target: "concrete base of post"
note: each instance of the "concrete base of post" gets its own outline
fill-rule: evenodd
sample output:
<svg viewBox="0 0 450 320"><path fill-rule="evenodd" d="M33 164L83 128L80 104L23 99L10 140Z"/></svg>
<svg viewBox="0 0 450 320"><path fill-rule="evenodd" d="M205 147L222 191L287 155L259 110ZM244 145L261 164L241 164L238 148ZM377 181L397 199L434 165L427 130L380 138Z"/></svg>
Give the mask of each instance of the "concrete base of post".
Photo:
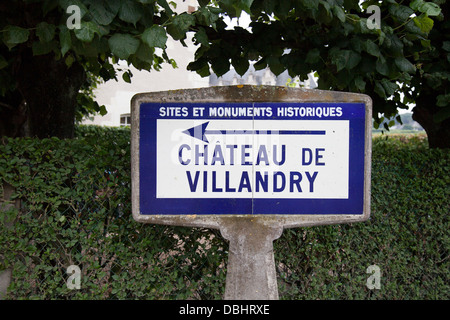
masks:
<svg viewBox="0 0 450 320"><path fill-rule="evenodd" d="M255 222L251 219L236 219L224 224L221 228L221 232L225 239L230 240L225 295L224 299L229 300L278 300L278 290L275 263L273 251L273 241L281 236L283 228L268 226Z"/></svg>
<svg viewBox="0 0 450 320"><path fill-rule="evenodd" d="M12 270L8 269L5 270L0 272L0 300L3 300L7 293L7 290L10 284L12 276Z"/></svg>

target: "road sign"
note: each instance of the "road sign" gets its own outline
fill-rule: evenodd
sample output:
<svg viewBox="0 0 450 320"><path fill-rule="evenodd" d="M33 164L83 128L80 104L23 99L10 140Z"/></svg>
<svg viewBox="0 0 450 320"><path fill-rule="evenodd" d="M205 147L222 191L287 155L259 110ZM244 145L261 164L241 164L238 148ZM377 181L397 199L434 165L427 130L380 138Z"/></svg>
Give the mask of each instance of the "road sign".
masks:
<svg viewBox="0 0 450 320"><path fill-rule="evenodd" d="M135 137L139 155L139 166L133 166L139 173L139 215L346 215L363 216L365 212L365 171L367 105L363 102L285 102L281 101L261 102L214 102L196 101L165 102L147 101L134 106L134 125L139 127L139 137Z"/></svg>

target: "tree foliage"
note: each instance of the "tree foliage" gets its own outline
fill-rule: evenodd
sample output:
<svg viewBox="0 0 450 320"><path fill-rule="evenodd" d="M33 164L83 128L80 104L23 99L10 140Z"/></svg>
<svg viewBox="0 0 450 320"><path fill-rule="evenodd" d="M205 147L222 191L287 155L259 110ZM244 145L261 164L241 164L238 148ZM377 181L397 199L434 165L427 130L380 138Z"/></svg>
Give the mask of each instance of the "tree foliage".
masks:
<svg viewBox="0 0 450 320"><path fill-rule="evenodd" d="M78 95L79 89L83 87L88 90L92 77L86 77L86 73L100 78L104 81L117 78L117 64L122 60L140 70L160 70L162 63L177 64L167 56L166 43L169 35L176 40L184 43L188 31L195 25L212 27L218 19L218 8L205 7L192 14L184 13L176 14L167 0L14 0L0 3L0 111L6 116L8 123L3 123L1 134L11 134L12 118L17 119L18 125L26 119L31 120L29 135L67 137L73 135L73 128L67 132L61 132L56 128L48 130L52 125L46 125L50 118L61 126L73 126L73 106L78 101L83 103L83 108L79 109L80 113L104 112L104 109L94 102L89 94ZM72 28L73 20L77 18L76 13L71 11L72 6L79 8L80 18L79 28ZM68 118L63 121L55 116L56 109L61 109L60 113L68 114ZM122 77L129 83L132 73L126 69ZM61 84L61 88L50 89L52 84ZM26 105L26 110L19 109L19 105ZM37 101L47 99L46 105Z"/></svg>
<svg viewBox="0 0 450 320"><path fill-rule="evenodd" d="M429 34L428 41L424 43L430 49L419 53L417 58L418 70L410 83L406 83L405 97L416 103L416 107L414 111L414 119L422 124L426 128L431 145L437 146L450 147L450 93L448 88L450 88L450 21L444 19L442 20L437 20ZM450 16L450 2L447 2L441 6L445 17Z"/></svg>
<svg viewBox="0 0 450 320"><path fill-rule="evenodd" d="M28 109L37 119L33 134L45 119L44 115L58 108L73 118L72 113L59 106L75 104L79 89L85 82L87 72L100 77L104 80L117 79L117 63L122 60L140 70L159 70L164 62L175 64L166 53L166 44L169 37L184 44L188 33L192 33L194 41L198 46L194 60L187 68L205 77L213 72L220 76L233 68L240 74L244 74L252 62L257 70L268 67L277 75L286 70L293 77L298 76L304 80L312 70L319 74L319 88L366 93L372 98L376 123L396 115L399 108L409 108L409 103L416 103L415 119L428 131L430 146L439 146L440 141L450 141L450 95L447 91L450 72L449 24L444 20L449 4L444 0L383 1L329 0L199 0L197 11L176 13L172 3L162 0L16 0L0 4L0 100L2 107L17 108L25 100ZM240 17L243 11L250 15L250 28L226 26L225 18ZM70 29L67 22L71 17L67 10L72 4L80 9L80 28ZM373 5L379 7L381 20L378 28L372 28L371 12L366 10ZM84 111L103 111L91 99ZM48 107L36 102L43 93L49 97ZM65 81L54 77L46 83L41 81L59 73L65 75ZM128 69L121 77L129 83L132 74ZM62 84L57 90L49 90L50 83ZM37 136L53 135L47 131ZM84 72L76 72L76 68L81 66ZM424 103L434 96L433 101Z"/></svg>
<svg viewBox="0 0 450 320"><path fill-rule="evenodd" d="M230 17L239 17L241 11L247 12L251 19L250 28L218 29L214 30L208 29L196 54L196 59L188 68L206 77L211 70L220 76L232 67L241 75L247 71L251 60L256 70L268 67L277 75L286 70L292 77L299 76L304 80L311 71L316 71L319 76L319 88L365 93L373 99L376 124L383 122L383 116L389 118L396 115L399 108L408 109L410 103L415 103L425 82L435 82L436 86L429 86L438 97L437 105L443 107L438 114L433 113L434 121L428 126L417 117L430 136L432 128L447 126L442 123L450 117L450 99L446 88L450 73L449 60L448 24L445 20L440 5L444 8L449 6L443 1L367 1L321 0L289 0L281 2L270 0L236 1L218 1L218 6ZM374 4L380 9L381 25L377 28L369 28L371 15L367 9ZM434 39L430 34L437 23L441 29L436 31ZM436 36L441 38L436 42Z"/></svg>

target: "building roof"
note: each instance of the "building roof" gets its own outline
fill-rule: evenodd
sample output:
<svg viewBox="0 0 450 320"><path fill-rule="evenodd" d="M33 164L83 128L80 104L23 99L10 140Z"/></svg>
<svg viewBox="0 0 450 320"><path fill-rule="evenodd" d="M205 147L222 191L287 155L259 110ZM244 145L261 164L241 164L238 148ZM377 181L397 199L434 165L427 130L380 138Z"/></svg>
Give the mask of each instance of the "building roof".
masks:
<svg viewBox="0 0 450 320"><path fill-rule="evenodd" d="M243 76L240 76L233 68L222 76L219 77L214 73L210 75L209 80L209 86L222 86L246 84L255 85L267 85L286 86L293 78L285 71L277 76L271 72L269 68L267 68L260 70L255 70L254 66L251 64L248 70ZM316 88L317 86L312 75L309 75L309 79L301 84L307 88Z"/></svg>

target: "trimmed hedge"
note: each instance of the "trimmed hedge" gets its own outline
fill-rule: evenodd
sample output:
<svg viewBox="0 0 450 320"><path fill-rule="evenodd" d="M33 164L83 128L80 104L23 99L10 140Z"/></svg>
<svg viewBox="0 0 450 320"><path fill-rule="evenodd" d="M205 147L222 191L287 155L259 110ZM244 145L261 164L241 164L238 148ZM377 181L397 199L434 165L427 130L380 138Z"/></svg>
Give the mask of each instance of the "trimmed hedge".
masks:
<svg viewBox="0 0 450 320"><path fill-rule="evenodd" d="M130 131L126 128L104 128L89 126L77 128L77 138L72 140L46 139L2 139L0 146L0 182L8 183L16 189L14 199L21 199L21 209L0 212L0 270L13 268L13 279L7 298L18 299L222 299L224 293L228 245L217 230L138 224L131 218L130 189ZM288 229L274 243L281 299L449 299L449 226L448 215L450 207L450 152L446 150L428 150L425 142L417 138L406 141L383 137L373 140L372 207L371 219L365 223ZM81 267L81 289L68 290L66 282L70 276L65 272L70 264ZM365 270L371 265L379 266L381 273L381 288L371 290L365 284L370 275Z"/></svg>
<svg viewBox="0 0 450 320"><path fill-rule="evenodd" d="M373 139L371 216L369 221L362 223L304 228L300 230L285 230L281 238L275 242L276 259L279 263L280 291L286 299L414 299L448 299L450 294L449 281L450 272L448 259L449 251L450 171L450 150L428 150L426 142L418 136L406 141L404 137L393 137L386 136ZM373 265L379 266L381 274L381 288L371 290L366 286L367 280L372 274L366 272L367 268Z"/></svg>
<svg viewBox="0 0 450 320"><path fill-rule="evenodd" d="M185 298L206 299L222 296L224 291L225 270L218 267L225 264L226 255L223 251L221 238L209 230L146 225L135 222L131 216L130 189L130 129L79 127L77 131L78 138L73 140L45 139L4 139L0 146L0 179L16 188L15 197L22 199L22 209L20 213L13 211L4 214L7 221L14 221L13 228L8 228L6 223L0 226L0 252L4 257L0 270L13 267L13 282L9 289L9 299L181 299ZM66 282L70 276L65 272L70 264L81 267L81 290L68 290Z"/></svg>

